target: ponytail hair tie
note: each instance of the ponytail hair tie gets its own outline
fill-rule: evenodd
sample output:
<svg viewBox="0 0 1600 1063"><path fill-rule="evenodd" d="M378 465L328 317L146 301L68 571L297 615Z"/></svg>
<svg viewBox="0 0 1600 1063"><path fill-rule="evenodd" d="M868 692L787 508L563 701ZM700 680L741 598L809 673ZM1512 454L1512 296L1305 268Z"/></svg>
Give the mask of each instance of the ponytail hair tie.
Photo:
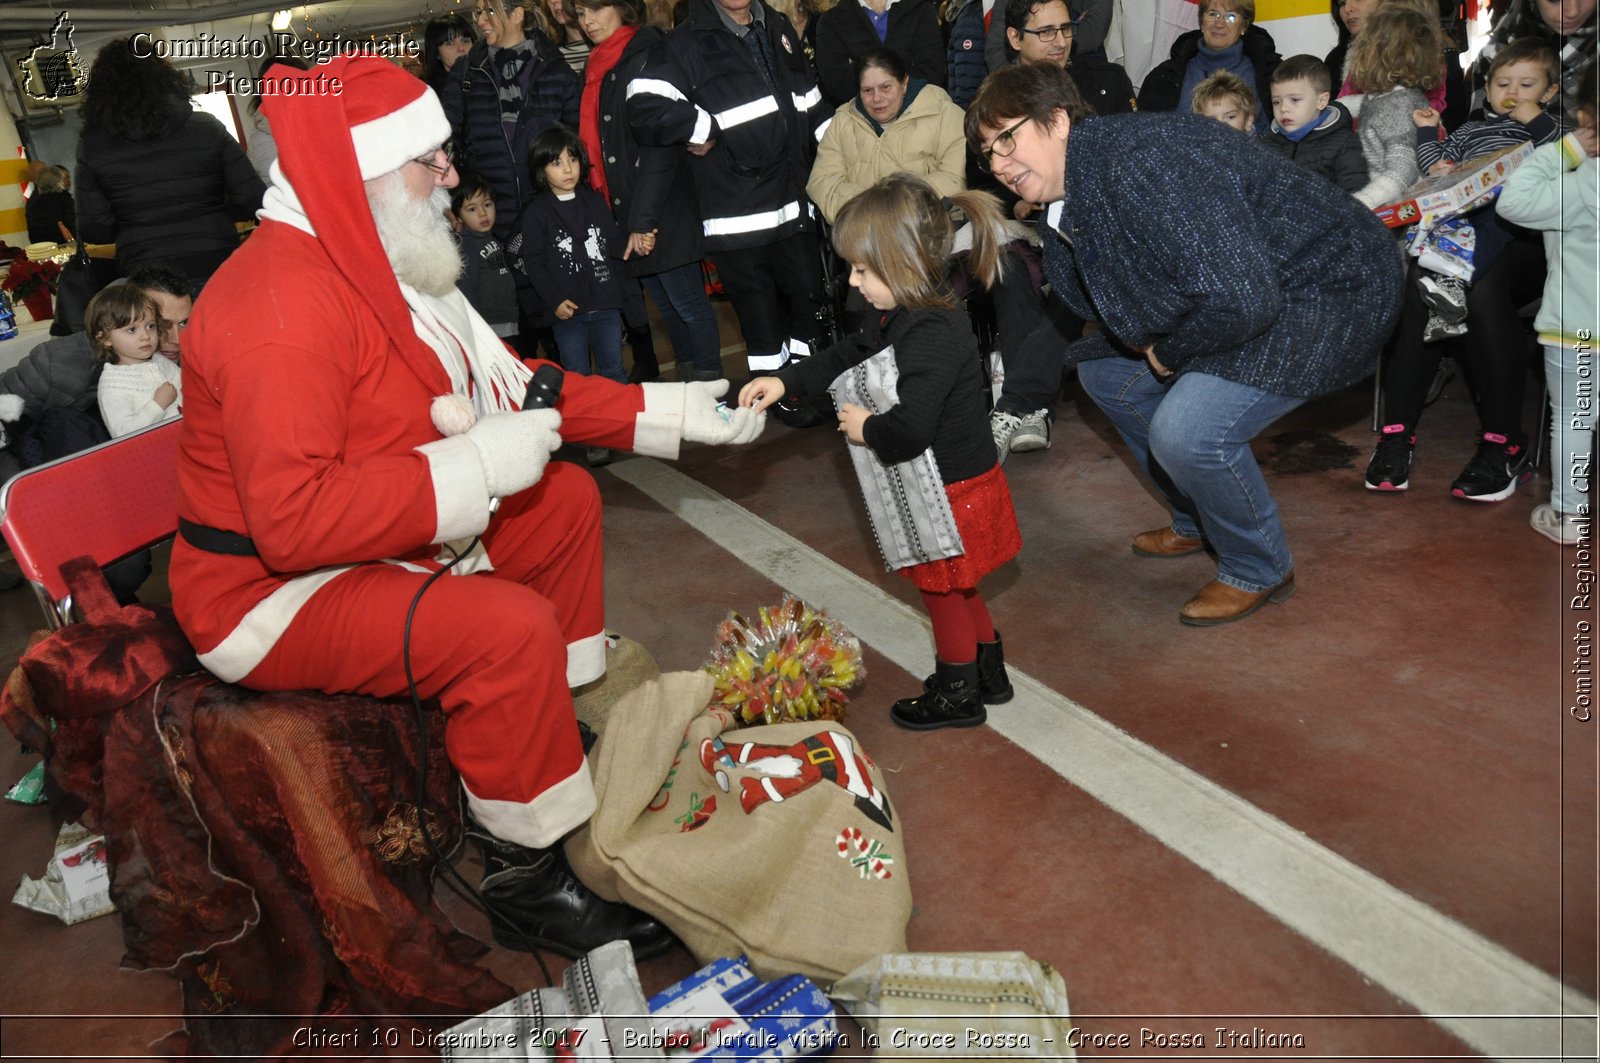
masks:
<svg viewBox="0 0 1600 1063"><path fill-rule="evenodd" d="M956 205L950 196L943 196L940 200L941 205L946 211L950 211L956 209Z"/></svg>

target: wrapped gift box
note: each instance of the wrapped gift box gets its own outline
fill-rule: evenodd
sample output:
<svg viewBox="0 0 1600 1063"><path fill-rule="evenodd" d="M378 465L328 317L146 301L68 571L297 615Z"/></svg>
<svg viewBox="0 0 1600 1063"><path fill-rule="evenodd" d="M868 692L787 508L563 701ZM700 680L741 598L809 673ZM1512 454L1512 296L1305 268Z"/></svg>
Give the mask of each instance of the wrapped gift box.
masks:
<svg viewBox="0 0 1600 1063"><path fill-rule="evenodd" d="M648 1005L658 1043L672 1059L785 1060L830 1054L843 1043L832 1004L814 983L798 974L765 983L755 977L743 956L716 960L699 971L650 998Z"/></svg>
<svg viewBox="0 0 1600 1063"><path fill-rule="evenodd" d="M594 950L567 967L561 986L530 991L438 1035L430 1044L446 1063L478 1061L612 1060L662 1060L663 1052L653 1046L649 1019L629 942L620 939Z"/></svg>
<svg viewBox="0 0 1600 1063"><path fill-rule="evenodd" d="M1451 173L1423 178L1406 190L1396 202L1374 208L1374 213L1392 229L1420 223L1426 228L1446 217L1466 213L1496 196L1511 174L1535 149L1530 141L1460 162Z"/></svg>

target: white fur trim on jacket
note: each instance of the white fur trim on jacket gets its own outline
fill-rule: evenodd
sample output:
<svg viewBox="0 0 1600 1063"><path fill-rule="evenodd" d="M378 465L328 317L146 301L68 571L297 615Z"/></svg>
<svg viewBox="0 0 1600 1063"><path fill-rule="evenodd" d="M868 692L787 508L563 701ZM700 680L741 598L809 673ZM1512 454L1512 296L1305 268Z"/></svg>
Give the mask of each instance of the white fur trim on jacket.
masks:
<svg viewBox="0 0 1600 1063"><path fill-rule="evenodd" d="M587 761L583 760L573 774L553 785L527 803L480 798L463 783L469 809L478 822L497 838L532 848L547 848L589 820L596 808L595 792Z"/></svg>
<svg viewBox="0 0 1600 1063"><path fill-rule="evenodd" d="M431 543L441 543L481 534L487 528L491 512L488 487L477 447L463 435L425 443L415 449L428 460L436 508L436 528Z"/></svg>
<svg viewBox="0 0 1600 1063"><path fill-rule="evenodd" d="M681 383L647 383L639 385L645 396L645 409L636 416L633 449L637 454L668 459L677 459L681 445L685 403L685 386Z"/></svg>
<svg viewBox="0 0 1600 1063"><path fill-rule="evenodd" d="M570 688L575 688L601 677L606 671L605 634L601 632L591 636L582 638L568 644L567 651L567 683Z"/></svg>
<svg viewBox="0 0 1600 1063"><path fill-rule="evenodd" d="M226 682L238 682L256 668L276 644L299 611L314 594L338 576L354 567L348 565L318 570L289 580L251 608L228 636L210 651L196 655L199 662L210 672Z"/></svg>

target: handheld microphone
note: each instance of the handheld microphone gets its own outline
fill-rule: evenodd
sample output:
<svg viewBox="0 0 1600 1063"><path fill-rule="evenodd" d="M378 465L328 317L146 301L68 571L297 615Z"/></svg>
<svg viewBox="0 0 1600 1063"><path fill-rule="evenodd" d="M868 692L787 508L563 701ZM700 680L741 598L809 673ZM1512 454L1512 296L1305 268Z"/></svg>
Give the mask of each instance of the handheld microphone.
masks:
<svg viewBox="0 0 1600 1063"><path fill-rule="evenodd" d="M521 409L525 411L550 408L557 404L564 382L564 371L551 364L544 364L537 369L529 381Z"/></svg>

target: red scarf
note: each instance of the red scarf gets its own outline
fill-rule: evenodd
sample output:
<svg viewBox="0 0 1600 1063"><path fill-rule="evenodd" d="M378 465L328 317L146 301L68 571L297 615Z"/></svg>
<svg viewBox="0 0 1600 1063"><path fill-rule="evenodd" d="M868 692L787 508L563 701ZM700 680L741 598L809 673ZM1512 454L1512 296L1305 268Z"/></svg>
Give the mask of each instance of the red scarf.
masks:
<svg viewBox="0 0 1600 1063"><path fill-rule="evenodd" d="M599 126L600 93L602 80L619 63L625 48L637 31L638 27L623 24L604 41L591 50L584 71L584 83L580 106L579 135L588 152L591 164L589 173L590 183L604 198L608 208L612 205L605 173Z"/></svg>

